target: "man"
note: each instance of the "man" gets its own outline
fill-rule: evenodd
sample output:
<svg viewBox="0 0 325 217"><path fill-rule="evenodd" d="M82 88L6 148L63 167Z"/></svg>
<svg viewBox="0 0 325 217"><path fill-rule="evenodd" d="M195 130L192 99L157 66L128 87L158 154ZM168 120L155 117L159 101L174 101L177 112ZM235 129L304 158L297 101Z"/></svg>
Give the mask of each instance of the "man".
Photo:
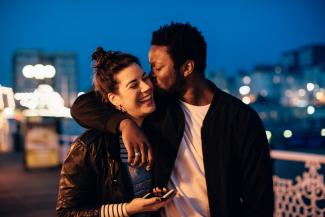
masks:
<svg viewBox="0 0 325 217"><path fill-rule="evenodd" d="M171 217L184 216L215 216L219 217L238 216L273 216L272 172L268 146L264 128L256 112L239 100L222 91L204 77L204 73L206 65L206 43L201 33L194 27L189 24L172 23L164 26L153 32L149 56L152 72L152 79L159 92L155 95L157 108L155 112L145 120L143 129L154 149L156 154L156 167L158 171L156 179L158 186L166 186L177 189L178 194L160 214ZM72 108L72 115L84 126L92 127L113 132L118 128L121 132L124 142L132 140L137 141L129 143L130 159L133 154L138 162L141 150L142 161L140 166L144 164L146 159L143 143L149 144L143 135L125 115L99 102L94 93L89 93L78 98ZM149 152L148 159L152 159Z"/></svg>

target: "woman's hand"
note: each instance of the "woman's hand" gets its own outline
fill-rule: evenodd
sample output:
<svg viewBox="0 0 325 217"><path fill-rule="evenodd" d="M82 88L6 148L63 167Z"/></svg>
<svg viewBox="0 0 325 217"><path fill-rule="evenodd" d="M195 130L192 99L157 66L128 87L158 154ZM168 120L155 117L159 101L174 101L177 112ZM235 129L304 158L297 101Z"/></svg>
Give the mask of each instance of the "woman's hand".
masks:
<svg viewBox="0 0 325 217"><path fill-rule="evenodd" d="M129 216L137 213L157 211L158 210L162 207L164 207L170 200L170 199L163 201L158 197L148 198L150 199L136 198L131 201L131 202L126 205L126 210Z"/></svg>

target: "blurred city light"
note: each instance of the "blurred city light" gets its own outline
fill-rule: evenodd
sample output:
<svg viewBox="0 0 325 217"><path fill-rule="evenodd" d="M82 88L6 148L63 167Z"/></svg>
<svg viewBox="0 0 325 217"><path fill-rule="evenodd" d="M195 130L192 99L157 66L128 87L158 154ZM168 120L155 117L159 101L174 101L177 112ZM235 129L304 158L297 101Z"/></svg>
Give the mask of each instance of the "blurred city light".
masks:
<svg viewBox="0 0 325 217"><path fill-rule="evenodd" d="M271 111L270 113L270 117L274 118L272 119L277 119L278 117L278 112L276 111Z"/></svg>
<svg viewBox="0 0 325 217"><path fill-rule="evenodd" d="M242 98L242 100L245 104L249 104L251 101L250 97L246 96Z"/></svg>
<svg viewBox="0 0 325 217"><path fill-rule="evenodd" d="M277 84L281 82L281 80L280 76L276 75L277 76L273 76L273 83Z"/></svg>
<svg viewBox="0 0 325 217"><path fill-rule="evenodd" d="M23 111L24 115L29 116L42 116L65 117L70 117L70 112L69 108L64 107L64 101L60 94L54 91L50 85L42 84L37 87L33 92L25 93L15 93L15 99L19 101L21 106L27 107L28 109Z"/></svg>
<svg viewBox="0 0 325 217"><path fill-rule="evenodd" d="M295 83L295 79L291 76L288 76L287 79L286 79L289 84L294 84Z"/></svg>
<svg viewBox="0 0 325 217"><path fill-rule="evenodd" d="M316 86L312 83L307 83L307 85L306 86L308 91L313 91L315 87Z"/></svg>
<svg viewBox="0 0 325 217"><path fill-rule="evenodd" d="M35 66L31 65L28 65L24 66L22 71L23 75L27 78L33 78L41 80L42 79L49 78L53 78L55 75L56 71L54 67L55 66L49 65L36 64Z"/></svg>
<svg viewBox="0 0 325 217"><path fill-rule="evenodd" d="M308 105L308 101L304 99L299 99L292 101L295 102L291 105L302 108L307 106Z"/></svg>
<svg viewBox="0 0 325 217"><path fill-rule="evenodd" d="M267 97L268 95L268 91L264 89L262 91L261 89L260 95L263 97Z"/></svg>
<svg viewBox="0 0 325 217"><path fill-rule="evenodd" d="M79 97L81 95L85 94L85 92L80 92L76 95Z"/></svg>
<svg viewBox="0 0 325 217"><path fill-rule="evenodd" d="M276 66L274 70L276 72L274 73L280 74L282 72L282 68L280 66Z"/></svg>
<svg viewBox="0 0 325 217"><path fill-rule="evenodd" d="M12 118L15 116L15 112L14 108L13 108L8 107L4 109L3 112L4 115L7 119Z"/></svg>
<svg viewBox="0 0 325 217"><path fill-rule="evenodd" d="M271 131L268 131L267 129L266 134L268 141L270 141L272 137L272 135Z"/></svg>
<svg viewBox="0 0 325 217"><path fill-rule="evenodd" d="M249 94L250 90L250 87L246 85L245 86L241 86L239 89L240 94L243 95Z"/></svg>
<svg viewBox="0 0 325 217"><path fill-rule="evenodd" d="M315 107L313 106L308 106L307 109L307 113L310 115L314 114L315 110Z"/></svg>
<svg viewBox="0 0 325 217"><path fill-rule="evenodd" d="M251 78L248 76L244 76L242 80L245 85L247 85L251 83Z"/></svg>
<svg viewBox="0 0 325 217"><path fill-rule="evenodd" d="M283 136L286 138L288 138L292 137L293 134L291 130L286 130L283 132Z"/></svg>
<svg viewBox="0 0 325 217"><path fill-rule="evenodd" d="M303 97L304 95L305 97L306 93L305 89L299 89L298 92L299 96Z"/></svg>
<svg viewBox="0 0 325 217"><path fill-rule="evenodd" d="M22 71L23 75L27 78L32 78L34 73L34 66L30 65L27 65L23 67Z"/></svg>
<svg viewBox="0 0 325 217"><path fill-rule="evenodd" d="M0 109L3 109L7 107L10 108L15 108L15 104L14 97L13 89L9 87L5 87L0 85Z"/></svg>
<svg viewBox="0 0 325 217"><path fill-rule="evenodd" d="M316 100L318 104L325 104L325 89L321 88L319 90L315 95Z"/></svg>
<svg viewBox="0 0 325 217"><path fill-rule="evenodd" d="M325 128L322 128L321 131L321 136L325 137Z"/></svg>

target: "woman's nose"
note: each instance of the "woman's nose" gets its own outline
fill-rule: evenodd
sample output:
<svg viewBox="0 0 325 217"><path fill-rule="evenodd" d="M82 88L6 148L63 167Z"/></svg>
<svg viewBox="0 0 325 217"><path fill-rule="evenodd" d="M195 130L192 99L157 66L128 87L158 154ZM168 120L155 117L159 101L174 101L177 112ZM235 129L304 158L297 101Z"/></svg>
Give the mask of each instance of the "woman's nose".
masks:
<svg viewBox="0 0 325 217"><path fill-rule="evenodd" d="M147 82L143 81L141 83L141 92L146 92L150 90L152 90L152 86L150 81Z"/></svg>

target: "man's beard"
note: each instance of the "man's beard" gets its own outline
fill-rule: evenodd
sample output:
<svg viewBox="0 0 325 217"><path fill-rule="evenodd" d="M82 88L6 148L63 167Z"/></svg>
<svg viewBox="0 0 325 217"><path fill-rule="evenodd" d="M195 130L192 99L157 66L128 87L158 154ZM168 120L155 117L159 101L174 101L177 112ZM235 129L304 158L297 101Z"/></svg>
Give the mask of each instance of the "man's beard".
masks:
<svg viewBox="0 0 325 217"><path fill-rule="evenodd" d="M157 84L157 82L153 81L153 83L155 90L164 95L169 96L175 97L179 97L182 95L184 87L185 82L185 78L183 76L180 72L179 70L175 70L174 74L175 76L173 84L168 88L166 89L160 88Z"/></svg>

